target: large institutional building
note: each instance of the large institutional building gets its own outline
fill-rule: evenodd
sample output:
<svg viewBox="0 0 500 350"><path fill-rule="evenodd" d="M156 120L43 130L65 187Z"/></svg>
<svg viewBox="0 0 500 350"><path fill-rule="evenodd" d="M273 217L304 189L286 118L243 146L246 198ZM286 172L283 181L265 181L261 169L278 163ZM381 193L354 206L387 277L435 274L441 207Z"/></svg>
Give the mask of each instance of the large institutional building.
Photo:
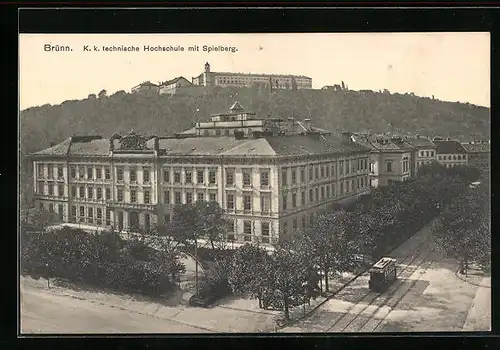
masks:
<svg viewBox="0 0 500 350"><path fill-rule="evenodd" d="M212 72L209 63L207 62L204 68L204 72L197 76L192 78L192 84L200 86L211 86L230 87L228 86L245 87L260 84L267 87L271 87L277 89L288 89L292 90L297 89L312 89L312 80L310 77L299 75L253 74L225 72Z"/></svg>
<svg viewBox="0 0 500 350"><path fill-rule="evenodd" d="M143 137L132 132L123 136L116 135L108 139L97 136L73 136L50 148L38 152L33 155L36 206L59 214L61 221L127 230L132 230L137 227L150 228L154 223L165 224L171 220L172 210L175 205L200 200L217 201L225 211L229 222L229 240L274 243L279 237L309 226L315 213L334 202L350 199L369 190L369 149L355 143L348 137L338 137L311 127L309 122L273 120L259 128L242 127L242 121L251 121L250 115L236 103L228 114L233 116L223 126L229 133L216 132L223 127L217 123L211 123L215 130L171 137Z"/></svg>

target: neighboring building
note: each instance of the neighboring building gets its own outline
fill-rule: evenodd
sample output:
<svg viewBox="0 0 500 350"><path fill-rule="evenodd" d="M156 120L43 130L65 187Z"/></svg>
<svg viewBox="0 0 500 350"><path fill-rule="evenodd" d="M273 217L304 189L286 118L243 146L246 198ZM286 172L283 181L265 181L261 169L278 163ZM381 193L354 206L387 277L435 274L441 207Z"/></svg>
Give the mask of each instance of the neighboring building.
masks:
<svg viewBox="0 0 500 350"><path fill-rule="evenodd" d="M232 86L241 87L248 87L254 85L262 85L268 87L270 86L275 89L288 89L292 90L299 89L312 89L312 78L300 75L253 74L222 72L212 72L209 63L206 62L204 72L197 76L192 78L192 82L194 85L205 86L213 86L228 87Z"/></svg>
<svg viewBox="0 0 500 350"><path fill-rule="evenodd" d="M433 142L436 146L436 153L437 157L436 160L444 166L448 168L453 167L459 165L467 165L467 153L464 147L460 143L460 142L448 139L446 140L439 140L435 138Z"/></svg>
<svg viewBox="0 0 500 350"><path fill-rule="evenodd" d="M490 157L491 159L490 150L490 141L471 141L467 143L462 143L462 147L466 150L468 159L467 158L468 165L475 167L480 170L483 176L489 177L490 169Z"/></svg>
<svg viewBox="0 0 500 350"><path fill-rule="evenodd" d="M133 87L131 90L132 93L154 94L158 94L159 90L159 86L156 84L150 82L149 80L138 85Z"/></svg>
<svg viewBox="0 0 500 350"><path fill-rule="evenodd" d="M416 162L412 165L417 173L419 167L425 164L429 164L436 160L436 145L429 139L419 135L415 135L417 136L413 138L406 138L405 140L416 149L414 158Z"/></svg>
<svg viewBox="0 0 500 350"><path fill-rule="evenodd" d="M59 213L62 221L128 230L138 227L148 228L155 223L165 224L171 220L173 205L187 203L201 199L218 202L225 211L228 220L230 241L271 243L300 229L309 227L313 220L313 215L334 202L348 201L369 190L369 164L370 150L346 138L310 132L305 134L267 134L255 133L239 138L232 136L208 137L152 137L148 139L134 133L105 139L99 136L71 137L52 147L35 153L32 157L37 176L34 180L36 206Z"/></svg>
<svg viewBox="0 0 500 350"><path fill-rule="evenodd" d="M255 113L245 111L239 103L235 102L229 110L229 113L224 113L216 114L211 116L211 121L203 122L197 122L194 127L178 134L180 136L228 136L245 137L252 136L254 132L266 134L284 134L288 135L297 134L305 134L311 132L318 132L323 135L330 134L331 132L312 126L310 118L302 121L291 118L284 119L278 118L259 119L255 117Z"/></svg>
<svg viewBox="0 0 500 350"><path fill-rule="evenodd" d="M168 81L164 82L159 85L159 94L165 94L174 95L180 91L184 88L193 86L194 85L185 78L181 76Z"/></svg>
<svg viewBox="0 0 500 350"><path fill-rule="evenodd" d="M399 182L407 180L415 175L412 171L415 157L415 148L407 142L405 138L399 137L378 136L370 135L353 135L354 141L362 145L371 149L370 174L370 179L371 187L386 186L395 181Z"/></svg>

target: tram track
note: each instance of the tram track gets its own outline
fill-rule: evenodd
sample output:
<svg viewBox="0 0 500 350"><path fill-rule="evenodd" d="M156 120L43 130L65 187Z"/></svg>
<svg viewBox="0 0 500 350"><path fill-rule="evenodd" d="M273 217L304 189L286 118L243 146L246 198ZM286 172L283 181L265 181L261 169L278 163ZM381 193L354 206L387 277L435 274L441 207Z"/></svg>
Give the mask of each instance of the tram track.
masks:
<svg viewBox="0 0 500 350"><path fill-rule="evenodd" d="M388 291L373 294L375 293L369 291L355 301L351 307L337 319L334 322L325 332L331 332L333 328L337 328L339 332L345 331L348 328L371 306L378 300L381 300L377 298ZM403 284L402 279L405 279L409 277L425 263L431 252L426 252L420 248L424 247L428 242L423 240L414 250L420 253L403 259L403 261L398 262L398 266L402 265L405 267L399 270L397 275L396 286L389 287L390 293L383 301L382 305L378 306L373 315L381 309L384 305L397 291ZM363 307L360 311L353 315L350 313L364 300L368 298L367 305ZM366 325L363 323L362 327Z"/></svg>

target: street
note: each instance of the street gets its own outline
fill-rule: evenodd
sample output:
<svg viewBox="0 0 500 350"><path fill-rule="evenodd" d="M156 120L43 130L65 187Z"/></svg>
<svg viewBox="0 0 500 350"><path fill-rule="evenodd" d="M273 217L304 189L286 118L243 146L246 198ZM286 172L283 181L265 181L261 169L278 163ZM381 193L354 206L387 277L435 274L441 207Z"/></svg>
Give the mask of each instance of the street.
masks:
<svg viewBox="0 0 500 350"><path fill-rule="evenodd" d="M369 274L365 273L350 285L318 308L307 318L291 326L283 328L282 332L378 332L459 331L465 330L486 331L491 327L491 311L489 307L491 298L491 290L488 286L488 278L472 275L466 280L456 275L457 263L451 259L445 259L434 249L430 236L430 223L401 246L395 249L390 255L398 260L397 270L398 278L384 293L371 292L368 288ZM478 287L473 281L482 280L482 286ZM480 310L470 312L473 305ZM467 321L468 327L463 326ZM476 297L476 303L472 303Z"/></svg>

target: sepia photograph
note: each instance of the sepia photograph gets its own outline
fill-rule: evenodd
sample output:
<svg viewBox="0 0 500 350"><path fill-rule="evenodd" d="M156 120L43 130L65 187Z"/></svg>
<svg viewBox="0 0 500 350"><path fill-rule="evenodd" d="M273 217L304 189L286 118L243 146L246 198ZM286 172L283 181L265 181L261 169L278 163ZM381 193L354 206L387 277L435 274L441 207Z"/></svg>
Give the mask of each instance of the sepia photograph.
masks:
<svg viewBox="0 0 500 350"><path fill-rule="evenodd" d="M356 33L124 34L19 34L19 331L21 335L54 334L295 333L370 334L426 332L491 332L490 32Z"/></svg>

